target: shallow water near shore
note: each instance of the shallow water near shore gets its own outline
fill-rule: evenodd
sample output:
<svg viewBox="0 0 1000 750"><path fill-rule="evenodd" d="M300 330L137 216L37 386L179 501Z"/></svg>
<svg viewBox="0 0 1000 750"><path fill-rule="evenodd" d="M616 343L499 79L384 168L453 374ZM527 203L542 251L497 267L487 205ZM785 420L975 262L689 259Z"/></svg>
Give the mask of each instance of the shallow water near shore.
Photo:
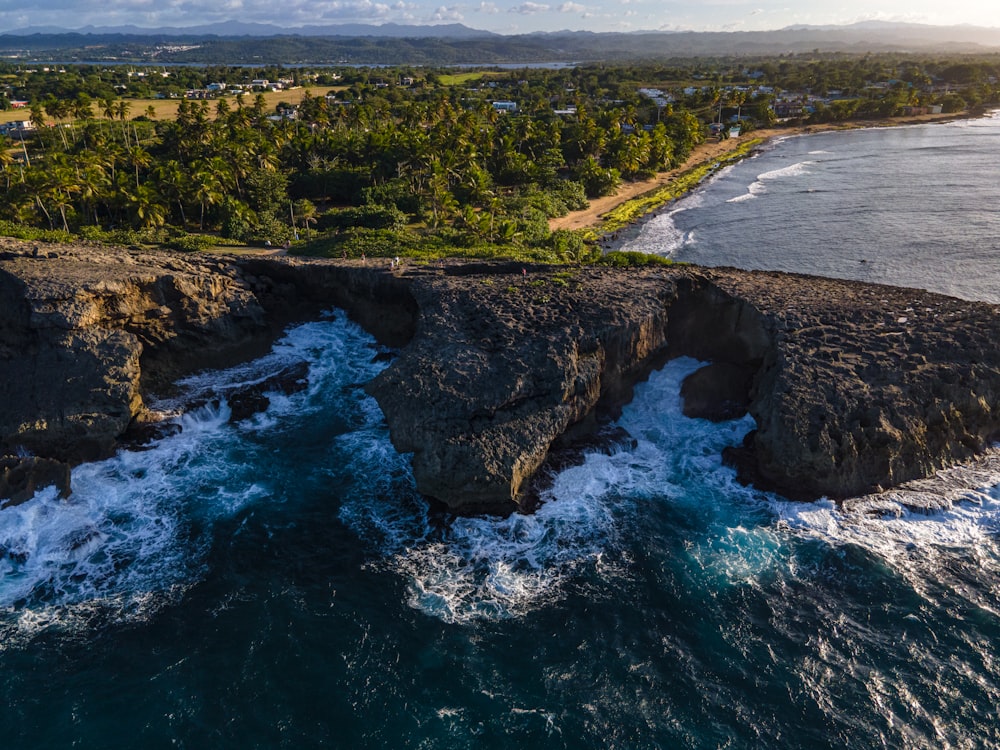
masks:
<svg viewBox="0 0 1000 750"><path fill-rule="evenodd" d="M716 425L681 416L678 384L699 363L676 359L642 386L620 420L638 444L610 455L596 454L557 475L540 511L528 517L456 519L432 515L414 491L406 457L393 451L380 411L361 386L382 367L371 339L340 316L293 328L262 361L186 381L188 392L206 394L226 383L257 379L299 360L309 363L309 389L290 396L274 395L267 412L232 426L224 401L182 417L184 430L143 451L82 467L74 474L75 495L65 504L49 493L0 514L0 693L7 748L101 747L620 747L981 747L1000 742L994 707L1000 699L1000 671L992 646L1000 635L999 494L986 487L948 511L877 518L844 515L829 503L801 505L739 486L718 455L753 427L749 418Z"/></svg>
<svg viewBox="0 0 1000 750"><path fill-rule="evenodd" d="M697 191L678 201L645 224L621 249L655 253L702 265L794 272L927 289L967 299L1000 302L1000 168L1000 112L983 118L931 124L818 133L777 139L763 147L757 156L724 169Z"/></svg>

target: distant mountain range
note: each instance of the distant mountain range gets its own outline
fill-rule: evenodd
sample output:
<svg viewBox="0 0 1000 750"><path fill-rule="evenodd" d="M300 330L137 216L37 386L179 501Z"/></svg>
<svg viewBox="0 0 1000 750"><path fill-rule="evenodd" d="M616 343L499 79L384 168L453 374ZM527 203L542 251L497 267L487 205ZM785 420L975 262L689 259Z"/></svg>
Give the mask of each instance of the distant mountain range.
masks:
<svg viewBox="0 0 1000 750"><path fill-rule="evenodd" d="M284 28L272 24L230 22L185 28L89 27L76 30L28 28L0 35L0 50L11 50L22 59L45 59L59 53L60 59L210 63L262 63L445 64L618 61L677 58L694 56L773 55L818 51L857 54L869 52L951 53L1000 52L1000 28L868 22L842 26L795 26L773 31L745 32L640 31L631 33L561 32L502 35L454 24L442 25L354 24Z"/></svg>
<svg viewBox="0 0 1000 750"><path fill-rule="evenodd" d="M379 25L367 24L314 25L298 27L283 27L274 24L232 21L186 27L169 27L149 28L132 25L111 27L88 26L77 29L69 29L54 27L29 27L6 32L13 36L80 34L104 36L111 35L159 37L218 37L223 38L293 36L312 37L369 37L392 38L447 38L456 39L499 36L491 32L476 30L461 24L419 25L403 25L390 23Z"/></svg>

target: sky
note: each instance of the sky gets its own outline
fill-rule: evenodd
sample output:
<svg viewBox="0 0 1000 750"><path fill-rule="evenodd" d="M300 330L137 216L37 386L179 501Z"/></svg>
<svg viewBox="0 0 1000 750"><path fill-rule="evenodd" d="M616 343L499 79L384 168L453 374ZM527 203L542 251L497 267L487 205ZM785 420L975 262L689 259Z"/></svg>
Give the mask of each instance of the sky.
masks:
<svg viewBox="0 0 1000 750"><path fill-rule="evenodd" d="M34 26L53 26L70 29L93 25L102 26L135 25L145 27L173 26L182 27L229 20L269 23L291 28L308 24L381 23L420 24L462 23L469 27L506 34L566 30L613 31L659 30L742 31L776 29L799 24L821 25L846 24L869 20L900 21L940 25L965 24L1000 28L1000 4L992 0L789 0L470 0L441 4L441 0L211 0L0 0L0 32Z"/></svg>

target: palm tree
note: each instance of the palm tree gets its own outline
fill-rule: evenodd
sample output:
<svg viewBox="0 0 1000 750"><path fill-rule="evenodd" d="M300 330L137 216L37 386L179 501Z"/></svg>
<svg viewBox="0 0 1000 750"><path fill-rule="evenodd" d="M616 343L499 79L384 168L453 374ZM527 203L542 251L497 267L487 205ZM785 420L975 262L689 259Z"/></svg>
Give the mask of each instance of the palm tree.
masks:
<svg viewBox="0 0 1000 750"><path fill-rule="evenodd" d="M137 185L135 189L128 192L126 198L137 219L136 223L141 227L160 227L166 222L167 210L162 201L161 197L151 185Z"/></svg>
<svg viewBox="0 0 1000 750"><path fill-rule="evenodd" d="M121 120L124 140L127 147L129 144L128 129L126 123L127 118L131 108L129 103L122 99L115 103L113 110L115 116Z"/></svg>
<svg viewBox="0 0 1000 750"><path fill-rule="evenodd" d="M187 173L181 163L175 160L169 160L158 165L155 170L154 175L162 194L170 201L175 202L179 210L182 228L186 228L187 224L184 208L184 200L190 184Z"/></svg>
<svg viewBox="0 0 1000 750"><path fill-rule="evenodd" d="M75 169L66 156L59 154L52 157L46 167L38 195L40 206L44 207L42 197L47 198L59 211L64 231L69 232L69 227L67 217L67 209L72 208L72 195L81 192Z"/></svg>
<svg viewBox="0 0 1000 750"><path fill-rule="evenodd" d="M97 208L98 204L107 198L111 184L101 158L91 157L85 160L78 174L79 194L82 205L88 215L92 216L94 224L99 224Z"/></svg>
<svg viewBox="0 0 1000 750"><path fill-rule="evenodd" d="M148 167L152 163L152 158L148 151L138 145L134 145L127 150L128 160L134 168L136 188L140 183L140 168Z"/></svg>
<svg viewBox="0 0 1000 750"><path fill-rule="evenodd" d="M199 230L204 231L206 207L217 205L223 198L225 193L223 185L216 171L203 162L193 165L191 179L192 197L199 203L200 213Z"/></svg>
<svg viewBox="0 0 1000 750"><path fill-rule="evenodd" d="M74 119L79 120L87 120L93 118L92 104L90 97L81 92L74 101L72 105L72 111Z"/></svg>
<svg viewBox="0 0 1000 750"><path fill-rule="evenodd" d="M301 199L294 202L293 207L293 215L302 225L303 230L308 229L310 224L317 222L316 216L317 210L315 205L307 199Z"/></svg>

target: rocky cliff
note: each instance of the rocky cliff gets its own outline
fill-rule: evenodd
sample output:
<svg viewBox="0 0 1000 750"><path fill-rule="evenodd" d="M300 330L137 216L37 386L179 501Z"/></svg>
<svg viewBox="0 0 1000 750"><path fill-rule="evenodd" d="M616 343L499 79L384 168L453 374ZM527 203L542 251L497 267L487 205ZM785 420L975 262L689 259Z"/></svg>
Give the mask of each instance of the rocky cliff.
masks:
<svg viewBox="0 0 1000 750"><path fill-rule="evenodd" d="M230 265L210 259L195 261L169 256L107 251L81 252L73 248L46 247L40 251L9 241L0 246L0 401L0 447L5 453L24 452L76 462L106 456L133 419L143 411L142 387L163 385L184 371L244 355L266 323L263 309Z"/></svg>
<svg viewBox="0 0 1000 750"><path fill-rule="evenodd" d="M551 448L592 432L630 397L632 385L650 368L665 348L669 306L675 295L674 278L668 273L625 275L608 270L457 265L412 277L412 289L420 311L413 339L398 359L369 386L387 417L395 446L413 455L413 469L420 491L464 511L509 511L521 505L526 484L542 466Z"/></svg>
<svg viewBox="0 0 1000 750"><path fill-rule="evenodd" d="M744 478L794 497L853 496L921 477L986 450L1000 427L1000 355L994 346L1000 308L909 290L778 274L683 268L609 269L454 263L406 266L393 272L385 262L347 263L259 257L230 259L48 247L36 258L31 247L9 242L0 249L0 446L5 451L73 462L106 455L143 410L143 389L162 389L183 371L222 364L260 351L283 323L334 305L344 308L383 342L400 349L394 363L367 387L382 405L396 448L411 455L418 490L459 512L503 512L530 507L532 484L550 456L598 432L630 398L633 385L667 357L685 353L713 363L685 382L684 395L690 414L722 419L750 411L759 425L743 447L728 453ZM44 477L8 462L5 477L20 478L20 491L60 472L44 463ZM248 409L262 400L253 395L242 399Z"/></svg>

